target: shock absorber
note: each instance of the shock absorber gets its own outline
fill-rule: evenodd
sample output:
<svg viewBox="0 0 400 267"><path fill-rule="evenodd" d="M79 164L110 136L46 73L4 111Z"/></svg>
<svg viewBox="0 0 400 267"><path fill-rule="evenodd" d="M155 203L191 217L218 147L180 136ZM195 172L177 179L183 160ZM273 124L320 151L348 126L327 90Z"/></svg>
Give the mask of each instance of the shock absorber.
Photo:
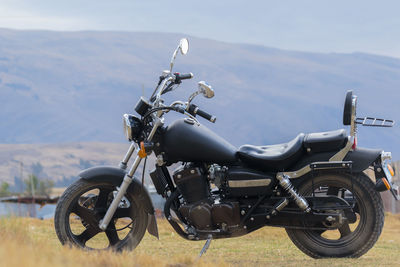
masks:
<svg viewBox="0 0 400 267"><path fill-rule="evenodd" d="M290 181L288 176L284 174L280 174L278 175L277 176L277 180L278 178L281 187L285 190L292 196L295 201L295 202L302 210L306 212L310 212L311 210L308 203L305 198L304 198L296 192L291 182Z"/></svg>

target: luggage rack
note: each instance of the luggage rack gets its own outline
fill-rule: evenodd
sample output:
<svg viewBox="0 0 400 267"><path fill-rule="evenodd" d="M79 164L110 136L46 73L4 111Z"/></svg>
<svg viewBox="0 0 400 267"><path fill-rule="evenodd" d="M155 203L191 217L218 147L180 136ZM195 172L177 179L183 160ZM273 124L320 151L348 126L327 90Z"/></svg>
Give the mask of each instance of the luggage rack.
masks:
<svg viewBox="0 0 400 267"><path fill-rule="evenodd" d="M392 126L396 123L395 122L394 120L384 119L369 117L366 117L362 118L356 118L355 121L356 124L360 124L364 126L383 127L394 127Z"/></svg>

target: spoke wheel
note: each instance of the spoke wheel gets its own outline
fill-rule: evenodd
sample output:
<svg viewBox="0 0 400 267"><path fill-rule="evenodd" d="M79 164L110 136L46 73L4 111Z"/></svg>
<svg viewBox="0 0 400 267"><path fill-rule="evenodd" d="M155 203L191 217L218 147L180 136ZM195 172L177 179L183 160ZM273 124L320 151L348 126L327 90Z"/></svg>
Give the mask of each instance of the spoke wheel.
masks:
<svg viewBox="0 0 400 267"><path fill-rule="evenodd" d="M289 229L286 230L290 238L298 248L308 255L315 258L330 257L359 257L368 251L376 242L382 230L384 219L383 207L382 200L378 192L374 190L374 185L370 179L366 175L362 174L353 177L346 174L325 174L314 177L314 186L310 178L304 180L298 187L299 193L305 196L310 196L314 193L315 196L336 196L345 200L353 207L353 211L352 218L346 218L345 212L339 209L335 209L331 202L325 204L326 209L322 209L316 212L322 213L324 212L341 214L343 218L343 222L336 224L331 224L327 221L322 222L318 225L332 228L326 231Z"/></svg>
<svg viewBox="0 0 400 267"><path fill-rule="evenodd" d="M69 187L64 193L60 199L57 206L55 216L55 226L57 234L62 244L68 244L87 249L111 249L119 251L125 249L133 249L139 244L145 232L147 224L147 215L140 206L139 202L134 195L128 193L124 196L106 230L104 231L99 228L99 222L104 216L116 193L116 188L111 184L104 182L91 182L81 179Z"/></svg>

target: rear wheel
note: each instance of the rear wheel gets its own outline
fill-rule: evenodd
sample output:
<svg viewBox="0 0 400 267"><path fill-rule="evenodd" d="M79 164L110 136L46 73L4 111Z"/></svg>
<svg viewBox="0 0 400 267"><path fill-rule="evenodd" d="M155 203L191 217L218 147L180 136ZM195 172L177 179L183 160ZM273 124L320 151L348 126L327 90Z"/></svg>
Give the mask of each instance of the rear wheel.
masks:
<svg viewBox="0 0 400 267"><path fill-rule="evenodd" d="M314 186L311 179L306 180L298 186L299 193L305 196L311 196L314 191L315 196L332 195L345 199L349 203L353 205L353 211L356 215L355 219L350 222L346 219L333 230L322 231L320 230L308 230L286 229L289 237L298 248L306 254L314 258L335 257L359 257L367 252L377 241L381 233L384 222L384 212L382 200L379 193L374 188L374 184L365 174L361 173L354 176L346 174L325 174L314 177ZM343 212L340 210L330 210L327 212Z"/></svg>
<svg viewBox="0 0 400 267"><path fill-rule="evenodd" d="M99 222L104 216L116 193L116 188L112 184L105 182L91 182L81 179L70 186L63 194L58 202L55 214L55 227L57 235L62 244L69 244L87 249L111 249L119 251L125 249L133 249L138 245L145 233L147 222L147 213L140 207L138 199L134 195L127 193L122 199L107 229L104 231L99 228Z"/></svg>

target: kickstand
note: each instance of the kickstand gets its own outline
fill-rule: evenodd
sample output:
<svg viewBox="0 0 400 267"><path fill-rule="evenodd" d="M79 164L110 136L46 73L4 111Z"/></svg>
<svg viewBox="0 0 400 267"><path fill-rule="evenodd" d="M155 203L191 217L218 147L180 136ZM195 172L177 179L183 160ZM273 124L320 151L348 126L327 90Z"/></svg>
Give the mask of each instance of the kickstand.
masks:
<svg viewBox="0 0 400 267"><path fill-rule="evenodd" d="M200 258L205 252L206 254L206 252L209 247L212 240L212 236L210 233L210 236L209 234L205 244L204 245L200 253L198 258Z"/></svg>

